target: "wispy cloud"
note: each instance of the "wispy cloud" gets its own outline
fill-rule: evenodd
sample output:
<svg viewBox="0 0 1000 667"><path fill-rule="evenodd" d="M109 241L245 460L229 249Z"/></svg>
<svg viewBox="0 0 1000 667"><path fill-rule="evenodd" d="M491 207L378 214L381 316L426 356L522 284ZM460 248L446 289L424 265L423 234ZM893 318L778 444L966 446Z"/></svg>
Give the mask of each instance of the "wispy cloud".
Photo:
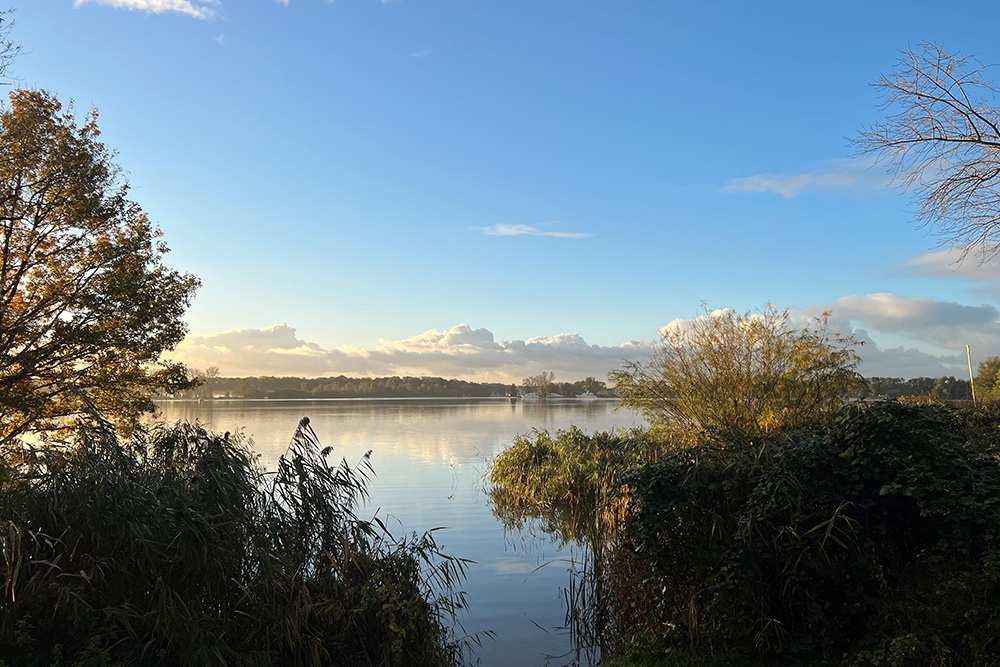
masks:
<svg viewBox="0 0 1000 667"><path fill-rule="evenodd" d="M428 48L418 50L410 53L410 57L415 58L422 58L427 56L433 53L432 49Z"/></svg>
<svg viewBox="0 0 1000 667"><path fill-rule="evenodd" d="M904 263L902 267L915 275L966 279L972 281L1000 283L1000 263L996 259L982 254L974 250L966 253L960 248L951 248L919 256Z"/></svg>
<svg viewBox="0 0 1000 667"><path fill-rule="evenodd" d="M116 8L138 11L155 14L172 13L177 13L203 20L210 20L216 18L221 11L222 7L220 0L74 0L74 6L78 7L90 3Z"/></svg>
<svg viewBox="0 0 1000 667"><path fill-rule="evenodd" d="M228 46L229 44L227 39L224 34L220 34L213 37L213 41L222 46Z"/></svg>
<svg viewBox="0 0 1000 667"><path fill-rule="evenodd" d="M809 173L787 174L767 173L733 179L720 190L724 193L756 193L773 192L785 198L794 198L803 193L857 187L872 189L884 188L892 183L892 176L878 167L871 160L838 160L833 162L825 169Z"/></svg>
<svg viewBox="0 0 1000 667"><path fill-rule="evenodd" d="M484 235L501 237L520 236L524 235L535 236L545 236L561 238L587 238L593 234L585 233L550 231L543 231L532 226L521 224L499 224L491 226L479 228Z"/></svg>

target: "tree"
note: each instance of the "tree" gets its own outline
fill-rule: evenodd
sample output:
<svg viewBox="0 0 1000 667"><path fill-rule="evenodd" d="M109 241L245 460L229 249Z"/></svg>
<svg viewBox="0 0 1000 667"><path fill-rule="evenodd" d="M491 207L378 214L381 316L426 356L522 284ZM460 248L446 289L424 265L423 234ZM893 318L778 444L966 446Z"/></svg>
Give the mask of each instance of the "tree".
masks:
<svg viewBox="0 0 1000 667"><path fill-rule="evenodd" d="M238 398L247 398L256 391L256 383L255 378L249 377L240 378L236 381L235 394Z"/></svg>
<svg viewBox="0 0 1000 667"><path fill-rule="evenodd" d="M14 43L10 38L10 33L13 28L14 23L10 16L14 10L7 10L5 11L0 11L0 79L10 78L8 74L8 70L13 60L20 51L20 46Z"/></svg>
<svg viewBox="0 0 1000 667"><path fill-rule="evenodd" d="M933 388L930 393L934 398L941 399L966 399L970 397L969 381L965 380L961 380L952 376L936 378Z"/></svg>
<svg viewBox="0 0 1000 667"><path fill-rule="evenodd" d="M67 419L90 410L126 425L154 407L149 393L159 389L174 392L189 384L183 366L159 359L187 333L182 317L198 284L196 277L169 269L162 262L168 250L140 207L128 198L128 186L108 149L100 142L95 111L78 126L71 107L65 111L54 96L43 91L18 90L10 94L10 106L0 109L0 406L0 444L31 430L49 430L65 424Z"/></svg>
<svg viewBox="0 0 1000 667"><path fill-rule="evenodd" d="M993 356L988 358L979 364L976 375L974 379L975 393L977 400L982 401L1000 400L1000 357Z"/></svg>
<svg viewBox="0 0 1000 667"><path fill-rule="evenodd" d="M533 391L537 392L539 396L544 397L549 393L550 387L555 377L553 372L544 371L540 374L535 376L529 376L522 381L522 385L526 392Z"/></svg>
<svg viewBox="0 0 1000 667"><path fill-rule="evenodd" d="M759 312L707 311L685 324L678 319L663 328L662 338L648 362L630 362L609 375L623 406L642 412L654 426L685 434L716 428L735 428L751 434L767 433L783 427L796 427L820 418L828 409L840 407L849 392L857 387L859 379L854 370L860 359L855 351L857 340L828 331L829 313L825 313L810 326L799 328L790 321L789 314L769 304Z"/></svg>
<svg viewBox="0 0 1000 667"><path fill-rule="evenodd" d="M189 376L192 381L193 395L200 399L210 399L214 397L216 383L219 377L220 372L218 366L210 366L206 370L194 369L190 369Z"/></svg>
<svg viewBox="0 0 1000 667"><path fill-rule="evenodd" d="M936 230L947 244L964 249L964 254L978 246L984 260L1000 255L1000 114L993 102L998 86L984 77L987 65L972 57L949 54L938 44L925 43L902 53L891 75L882 75L873 84L884 96L885 120L863 129L855 142L862 154L872 154L889 163L890 170L905 189L912 189L919 207L918 220Z"/></svg>

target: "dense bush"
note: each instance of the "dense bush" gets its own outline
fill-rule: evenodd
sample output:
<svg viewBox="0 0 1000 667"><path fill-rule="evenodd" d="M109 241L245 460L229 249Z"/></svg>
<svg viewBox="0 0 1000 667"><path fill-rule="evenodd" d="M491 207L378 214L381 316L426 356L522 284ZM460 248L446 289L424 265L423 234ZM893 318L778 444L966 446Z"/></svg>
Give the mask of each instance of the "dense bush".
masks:
<svg viewBox="0 0 1000 667"><path fill-rule="evenodd" d="M74 444L37 446L8 445L0 454L0 548L4 577L0 600L0 663L8 665L453 665L462 659L462 645L452 639L451 621L463 598L453 587L463 574L464 562L439 554L431 535L396 541L378 521L360 521L354 510L366 493L367 457L357 469L329 464L305 418L273 474L259 469L241 437L220 437L191 424L155 428L122 442L106 424L80 431Z"/></svg>
<svg viewBox="0 0 1000 667"><path fill-rule="evenodd" d="M558 504L591 508L614 490L629 471L657 458L666 445L642 429L587 434L575 427L551 434L547 431L535 431L529 436L516 437L514 443L497 456L488 475L494 494L515 496L519 502L541 505Z"/></svg>
<svg viewBox="0 0 1000 667"><path fill-rule="evenodd" d="M496 457L489 472L490 494L494 512L508 528L521 528L527 518L541 518L541 529L563 540L586 538L596 531L595 521L599 519L614 522L621 509L617 493L629 473L643 465L655 460L668 445L642 429L587 434L575 427L552 434L547 431L535 431L531 435L515 438L514 443Z"/></svg>
<svg viewBox="0 0 1000 667"><path fill-rule="evenodd" d="M993 604L1000 589L1000 464L992 454L1000 424L997 414L942 407L882 404L843 408L830 423L771 437L756 450L745 442L711 441L663 458L641 469L630 480L632 511L620 553L636 553L648 575L643 589L654 613L632 619L630 630L638 643L660 645L666 655L695 652L701 660L714 655L721 661L867 665L993 665L1000 622L1000 609Z"/></svg>

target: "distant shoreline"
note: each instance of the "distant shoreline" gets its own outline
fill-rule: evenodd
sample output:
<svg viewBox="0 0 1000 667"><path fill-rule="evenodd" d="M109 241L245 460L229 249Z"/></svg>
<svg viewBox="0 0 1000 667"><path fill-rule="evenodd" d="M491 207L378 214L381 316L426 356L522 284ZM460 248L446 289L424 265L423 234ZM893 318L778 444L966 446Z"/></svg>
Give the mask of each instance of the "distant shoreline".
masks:
<svg viewBox="0 0 1000 667"><path fill-rule="evenodd" d="M467 396L463 397L447 396L434 397L416 396L408 397L393 396L389 397L307 397L285 398L242 398L226 397L204 398L184 398L158 397L153 400L157 403L216 403L229 402L252 403L301 402L329 402L333 401L352 402L376 401L380 402L401 401L486 401L509 402L511 398L503 396ZM563 402L585 403L597 401L618 401L619 397L600 397L585 399L574 397L556 397L528 403L531 404Z"/></svg>

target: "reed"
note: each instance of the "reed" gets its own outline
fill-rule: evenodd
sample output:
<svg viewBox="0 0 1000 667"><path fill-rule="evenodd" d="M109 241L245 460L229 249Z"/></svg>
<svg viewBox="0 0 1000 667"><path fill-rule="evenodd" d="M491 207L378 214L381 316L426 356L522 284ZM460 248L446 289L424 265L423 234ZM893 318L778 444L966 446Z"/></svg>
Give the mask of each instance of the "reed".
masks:
<svg viewBox="0 0 1000 667"><path fill-rule="evenodd" d="M196 425L155 426L122 441L109 425L98 420L77 432L73 442L6 445L0 453L0 560L4 569L0 614L0 661L7 665L167 665L188 666L455 665L466 659L470 642L456 639L455 616L465 603L459 587L467 562L439 552L432 533L397 538L376 518L365 521L356 514L372 471L367 455L356 465L334 464L304 417L273 473L262 470L243 435L215 435Z"/></svg>

